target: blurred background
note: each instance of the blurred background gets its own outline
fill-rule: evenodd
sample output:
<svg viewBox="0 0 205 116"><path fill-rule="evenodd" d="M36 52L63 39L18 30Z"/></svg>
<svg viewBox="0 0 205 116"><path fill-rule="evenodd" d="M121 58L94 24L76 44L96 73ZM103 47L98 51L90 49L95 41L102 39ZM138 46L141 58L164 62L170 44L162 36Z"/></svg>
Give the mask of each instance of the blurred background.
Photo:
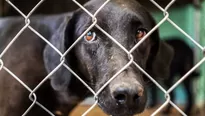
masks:
<svg viewBox="0 0 205 116"><path fill-rule="evenodd" d="M174 22L188 34L204 47L205 45L205 2L202 0L176 0L173 6L168 10L170 17L170 19ZM195 100L193 111L193 115L196 116L205 115L205 63L203 63L197 71L201 73L197 78L193 78L192 83L193 81L193 86L192 86L194 93L193 95ZM188 44L193 50L195 59L194 64L200 61L204 56L201 50L189 39L168 22L166 22L160 26L160 37L163 39L171 39L174 37L178 39L182 40ZM43 4L33 13L36 14L57 14L67 12L71 12L79 7L71 1L73 0L45 0ZM27 14L40 0L10 0L13 4L17 6L23 13ZM187 96L182 83L174 92L176 98L175 103L182 108L187 105ZM20 14L15 10L4 0L0 0L0 17L14 16L18 16ZM158 23L164 16L162 12L148 0L137 0L142 4L148 9L155 18ZM89 99L85 101L77 108L73 112L70 116L76 116L80 115L86 111L93 103L93 99L89 97ZM152 113L165 101L163 93L158 89L157 92L157 99L155 99L156 105L148 109L144 115L149 115ZM92 116L106 116L99 108L95 108L97 109L91 111L89 115ZM154 0L164 8L171 0ZM80 4L84 4L87 0L79 0ZM150 94L150 101L152 101L153 95ZM173 80L177 81L181 77L177 77ZM172 113L177 113L174 109Z"/></svg>

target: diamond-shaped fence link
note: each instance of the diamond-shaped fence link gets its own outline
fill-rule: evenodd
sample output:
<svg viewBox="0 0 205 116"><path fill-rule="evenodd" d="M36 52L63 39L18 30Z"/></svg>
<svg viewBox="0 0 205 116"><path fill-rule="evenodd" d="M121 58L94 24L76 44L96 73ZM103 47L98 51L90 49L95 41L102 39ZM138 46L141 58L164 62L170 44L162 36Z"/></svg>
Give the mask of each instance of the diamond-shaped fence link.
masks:
<svg viewBox="0 0 205 116"><path fill-rule="evenodd" d="M25 20L25 25L16 35L12 40L6 47L0 55L0 71L4 70L7 72L15 79L24 87L30 92L29 98L32 102L32 103L28 109L22 115L24 116L32 109L35 104L39 106L52 116L54 116L55 115L40 103L37 101L37 97L35 93L45 82L47 80L51 77L51 75L55 73L59 68L63 66L64 67L72 73L75 77L81 81L94 96L95 98L95 102L82 116L86 115L97 105L98 101L98 96L106 86L122 72L132 64L133 64L143 73L165 94L166 102L160 107L152 114L153 116L160 112L166 105L170 103L173 107L177 109L182 115L186 116L186 115L178 106L173 103L170 99L169 93L171 92L181 83L196 69L203 63L205 62L205 57L198 63L188 72L170 88L166 90L156 81L142 68L135 62L132 53L135 50L157 29L166 21L167 21L183 34L189 39L204 52L205 52L205 47L202 46L198 43L189 35L169 18L169 13L166 11L174 4L175 0L170 1L170 3L164 8L161 7L158 3L153 0L150 0L153 4L155 6L164 13L164 18L145 36L130 50L128 50L121 45L118 41L110 35L97 24L97 20L96 16L106 4L110 2L110 0L105 1L94 14L91 13L76 0L72 0L72 1L88 14L93 20L92 24L88 27L86 31L71 45L65 53L62 53L56 48L45 38L38 32L30 26L30 21L29 19L32 14L45 0L42 0L26 15L19 10L10 0L6 0L6 2L12 6L16 11L18 11ZM83 37L86 33L90 31L93 27L97 28L124 51L129 59L129 62L106 82L96 93L85 81L82 80L80 76L73 71L65 62L65 57L71 50ZM24 82L11 71L6 67L4 65L4 61L1 59L3 56L12 45L24 31L25 29L29 29L38 36L57 52L61 57L60 62L60 64L52 71L33 89L29 88Z"/></svg>

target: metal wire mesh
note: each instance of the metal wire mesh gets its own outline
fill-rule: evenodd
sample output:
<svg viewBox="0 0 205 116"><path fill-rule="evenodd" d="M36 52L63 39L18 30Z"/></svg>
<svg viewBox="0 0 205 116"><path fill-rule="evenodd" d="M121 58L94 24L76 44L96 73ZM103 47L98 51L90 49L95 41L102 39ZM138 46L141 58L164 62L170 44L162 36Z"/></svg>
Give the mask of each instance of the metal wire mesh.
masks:
<svg viewBox="0 0 205 116"><path fill-rule="evenodd" d="M161 105L152 115L153 116L160 112L166 105L170 103L173 107L177 109L182 115L186 116L186 115L178 106L173 103L170 99L169 93L171 92L181 83L196 69L203 63L205 62L205 57L198 63L188 72L170 88L166 90L156 81L142 68L135 62L133 57L132 52L138 48L138 46L142 44L146 39L149 36L157 29L166 21L167 21L183 34L189 39L198 47L204 52L205 52L205 47L202 46L198 43L188 34L176 24L169 17L169 12L166 11L174 4L175 0L173 0L164 8L161 7L158 3L153 0L150 0L153 4L155 6L164 13L164 18L139 42L130 50L129 51L125 48L117 41L97 24L97 20L96 16L106 4L110 2L110 0L108 0L101 5L97 11L93 14L91 13L85 8L77 1L75 0L71 0L76 4L90 16L93 20L92 24L87 29L71 46L65 53L62 53L56 48L45 38L38 32L33 28L30 25L30 19L29 19L32 14L45 0L42 0L26 15L19 10L10 0L5 0L17 11L18 11L25 20L25 25L16 35L12 40L6 47L0 55L0 71L4 70L7 72L15 79L24 87L30 92L29 99L33 102L27 110L21 116L25 116L33 107L36 103L39 106L52 116L54 116L55 115L40 103L37 101L37 97L35 93L45 82L47 80L51 77L51 75L55 73L59 68L63 66L64 67L68 70L77 78L91 91L94 96L96 101L95 102L82 116L85 116L97 105L98 101L98 96L109 83L118 76L118 75L132 64L133 64L152 81L160 90L164 92L166 100L166 102ZM84 81L82 80L80 76L73 71L65 62L65 57L71 50L92 27L93 29L93 26L97 28L124 51L127 55L129 59L129 62L120 70L112 77L96 92ZM29 88L24 82L11 71L6 67L4 65L4 61L1 59L3 56L12 45L24 31L27 28L37 35L50 46L61 56L60 63L54 70L50 73L33 89Z"/></svg>

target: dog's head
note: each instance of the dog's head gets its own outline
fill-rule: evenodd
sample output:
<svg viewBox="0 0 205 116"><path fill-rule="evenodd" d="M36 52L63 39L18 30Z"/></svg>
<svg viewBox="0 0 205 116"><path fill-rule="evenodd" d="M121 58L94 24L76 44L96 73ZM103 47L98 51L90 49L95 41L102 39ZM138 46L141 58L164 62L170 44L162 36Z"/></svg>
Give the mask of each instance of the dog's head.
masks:
<svg viewBox="0 0 205 116"><path fill-rule="evenodd" d="M89 80L93 88L97 91L112 77L126 65L130 60L128 54L120 47L101 31L98 28L94 27L75 45L73 55L75 56L77 63L76 68L84 75L85 79ZM97 15L97 24L123 46L129 51L155 26L155 22L151 16L139 3L134 0L111 0ZM114 116L129 116L143 111L145 107L147 97L146 94L145 81L147 77L133 64L132 64L121 73L112 81L109 84L98 96L99 102L99 106L107 113ZM154 31L132 54L135 62L141 66L148 73L155 78L159 77L164 78L168 76L169 67L172 57L172 49L159 39L158 31ZM66 21L62 24L57 33L50 41L60 50L64 52L93 22L91 17L87 13L82 10L77 10L70 21ZM70 73L65 69L61 68L53 77L51 81L55 90L60 90L68 86L70 78ZM56 52L52 52L50 47L45 48L45 58L47 69L51 71L53 69L59 64L59 55L55 55ZM93 15L97 10L106 0L93 0L85 5L85 6ZM67 62L72 62L69 57L65 57Z"/></svg>

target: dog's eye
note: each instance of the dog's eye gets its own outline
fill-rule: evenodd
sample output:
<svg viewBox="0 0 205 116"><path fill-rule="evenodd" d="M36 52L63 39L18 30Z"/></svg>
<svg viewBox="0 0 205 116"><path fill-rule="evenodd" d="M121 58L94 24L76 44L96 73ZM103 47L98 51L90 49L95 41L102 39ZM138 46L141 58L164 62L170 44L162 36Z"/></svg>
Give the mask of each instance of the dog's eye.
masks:
<svg viewBox="0 0 205 116"><path fill-rule="evenodd" d="M95 41L96 39L96 33L95 32L91 32L91 31L87 33L84 37L85 40L89 42Z"/></svg>
<svg viewBox="0 0 205 116"><path fill-rule="evenodd" d="M138 40L142 39L147 33L148 32L144 29L139 29L137 30L136 39Z"/></svg>

